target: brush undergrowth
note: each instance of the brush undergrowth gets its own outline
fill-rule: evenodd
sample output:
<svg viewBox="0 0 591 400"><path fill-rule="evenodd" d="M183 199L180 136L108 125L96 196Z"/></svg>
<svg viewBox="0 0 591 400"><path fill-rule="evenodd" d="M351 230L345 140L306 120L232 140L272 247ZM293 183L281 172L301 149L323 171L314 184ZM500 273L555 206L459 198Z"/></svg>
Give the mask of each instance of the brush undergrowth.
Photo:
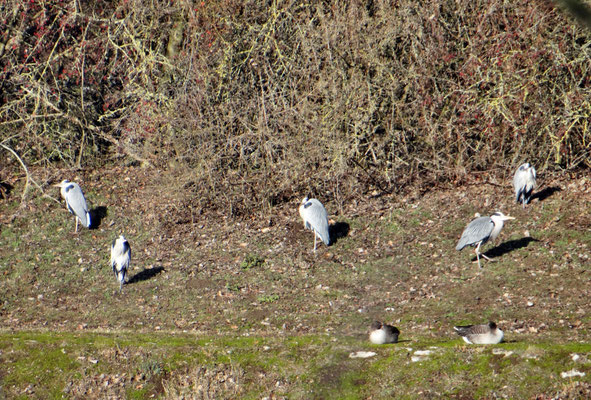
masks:
<svg viewBox="0 0 591 400"><path fill-rule="evenodd" d="M541 171L589 165L589 41L588 31L548 2L501 2L446 1L427 4L383 1L339 3L249 2L132 1L68 3L59 1L25 2L10 0L0 11L0 77L0 141L7 160L20 156L27 164L79 167L108 163L118 156L175 171L175 188L186 193L195 209L218 207L234 215L268 208L306 192L321 193L338 203L366 191L390 192L415 182L459 182L471 179L473 172L488 171L500 175L527 159Z"/></svg>

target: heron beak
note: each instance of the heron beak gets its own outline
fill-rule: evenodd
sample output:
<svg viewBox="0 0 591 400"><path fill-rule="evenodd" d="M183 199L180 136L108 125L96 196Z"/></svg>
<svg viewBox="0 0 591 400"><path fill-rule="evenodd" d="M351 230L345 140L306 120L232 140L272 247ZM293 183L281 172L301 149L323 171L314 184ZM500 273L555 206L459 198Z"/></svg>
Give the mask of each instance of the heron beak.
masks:
<svg viewBox="0 0 591 400"><path fill-rule="evenodd" d="M509 216L504 216L503 220L513 220L517 218Z"/></svg>

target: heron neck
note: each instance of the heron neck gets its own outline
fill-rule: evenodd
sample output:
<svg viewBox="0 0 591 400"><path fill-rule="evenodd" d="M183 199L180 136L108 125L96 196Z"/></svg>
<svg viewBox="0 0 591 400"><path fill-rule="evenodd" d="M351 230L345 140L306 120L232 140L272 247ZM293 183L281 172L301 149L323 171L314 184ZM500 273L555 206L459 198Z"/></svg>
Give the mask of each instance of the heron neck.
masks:
<svg viewBox="0 0 591 400"><path fill-rule="evenodd" d="M491 233L490 238L490 239L494 241L498 236L503 227L504 223L502 220L498 221L495 221L493 220L494 227Z"/></svg>

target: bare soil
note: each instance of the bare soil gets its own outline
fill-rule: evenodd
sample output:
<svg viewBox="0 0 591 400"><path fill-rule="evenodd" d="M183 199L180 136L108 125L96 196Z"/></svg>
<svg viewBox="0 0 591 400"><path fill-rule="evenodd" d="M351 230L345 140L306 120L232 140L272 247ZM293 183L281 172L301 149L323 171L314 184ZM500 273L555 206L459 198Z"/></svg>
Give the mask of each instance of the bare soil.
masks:
<svg viewBox="0 0 591 400"><path fill-rule="evenodd" d="M111 334L138 333L188 334L204 336L285 338L319 334L364 341L372 319L394 323L401 331L401 340L432 340L455 342L452 325L495 321L503 328L507 342L548 341L564 343L589 341L590 318L586 315L591 297L588 248L591 244L591 184L584 175L541 177L533 202L524 209L513 201L510 184L492 179L461 187L408 190L404 195L376 195L350 199L339 206L327 201L335 244L312 251L313 237L298 218L299 198L274 206L268 213L232 218L228 210L193 210L191 200L168 172L134 167L122 167L107 171L64 171L48 175L36 170L38 180L48 185L67 177L80 183L95 217L96 228L74 233L74 221L63 205L45 197L36 197L21 203L22 178L6 182L14 188L0 204L2 235L0 320L3 332L86 332ZM237 381L244 378L244 365L229 371L227 365L211 371L211 366L189 364L181 369L141 377L119 372L86 376L68 382L66 389L71 397L89 396L101 386L110 388L101 395L117 398L128 385L148 388L155 394L181 398L183 392L215 379L214 374L225 374ZM470 248L456 253L454 247L464 227L477 211L484 215L500 210L518 219L507 223L497 242L483 248L495 262L484 261L480 271ZM132 270L121 294L108 262L110 242L120 233L125 234L132 246ZM349 368L345 362L342 373L332 364L318 371L318 385L336 385ZM240 391L225 379L208 396L232 397ZM109 348L102 358L123 365L134 358ZM58 199L59 193L46 185L46 194ZM565 398L589 386L570 388Z"/></svg>

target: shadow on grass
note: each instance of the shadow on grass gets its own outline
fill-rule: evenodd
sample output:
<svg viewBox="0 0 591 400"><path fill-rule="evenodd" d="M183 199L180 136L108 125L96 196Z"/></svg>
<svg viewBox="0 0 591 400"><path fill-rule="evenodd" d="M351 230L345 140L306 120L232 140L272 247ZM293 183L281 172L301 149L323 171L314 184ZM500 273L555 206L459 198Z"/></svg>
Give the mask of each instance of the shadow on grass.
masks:
<svg viewBox="0 0 591 400"><path fill-rule="evenodd" d="M526 247L532 242L539 242L539 240L531 237L525 237L520 239L507 241L489 250L483 254L491 258L496 258L501 256L514 250ZM472 260L475 261L476 257Z"/></svg>
<svg viewBox="0 0 591 400"><path fill-rule="evenodd" d="M151 279L152 278L164 271L163 267L160 266L158 267L147 269L145 269L139 272L132 277L131 277L127 283L128 284L132 284Z"/></svg>
<svg viewBox="0 0 591 400"><path fill-rule="evenodd" d="M336 243L339 239L347 236L350 229L350 227L348 223L344 222L336 222L335 224L329 225L329 235L331 244L332 244Z"/></svg>
<svg viewBox="0 0 591 400"><path fill-rule="evenodd" d="M13 186L5 182L0 182L0 199L6 199L12 190L13 188Z"/></svg>
<svg viewBox="0 0 591 400"><path fill-rule="evenodd" d="M103 206L99 206L89 210L91 221L90 229L97 229L100 225L102 221L107 215L107 208Z"/></svg>
<svg viewBox="0 0 591 400"><path fill-rule="evenodd" d="M531 196L531 200L536 199L536 197L539 201L543 201L554 194L554 193L562 191L563 190L559 187L555 186L551 187L547 187L540 191L535 193Z"/></svg>

